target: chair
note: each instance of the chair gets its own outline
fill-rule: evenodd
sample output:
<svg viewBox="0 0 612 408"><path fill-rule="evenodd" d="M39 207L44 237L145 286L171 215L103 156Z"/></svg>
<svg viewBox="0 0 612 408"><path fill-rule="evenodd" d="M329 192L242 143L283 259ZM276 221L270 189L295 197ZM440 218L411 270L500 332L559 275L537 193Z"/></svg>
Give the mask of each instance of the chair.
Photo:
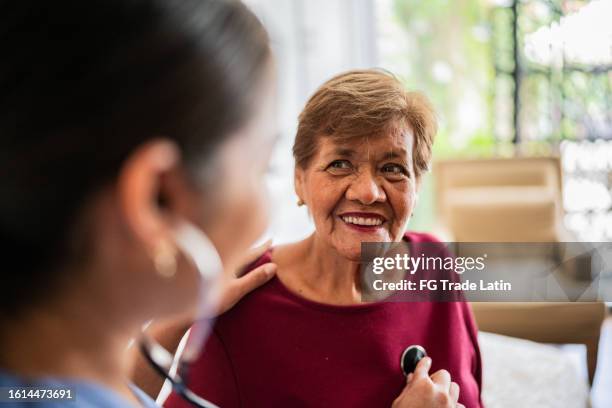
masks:
<svg viewBox="0 0 612 408"><path fill-rule="evenodd" d="M440 161L434 164L434 172L437 207L443 227L448 233L450 240L458 242L561 242L572 241L571 236L563 227L562 186L562 175L559 157L542 157L538 158L511 158ZM472 303L474 315L481 330L541 342L565 344L570 343L581 343L586 346L589 378L592 383L596 368L598 347L601 325L607 312L604 303L590 303Z"/></svg>
<svg viewBox="0 0 612 408"><path fill-rule="evenodd" d="M561 235L562 200L561 195L562 187L560 161L555 156L544 158L527 158L472 160L457 160L437 162L434 168L438 209L446 228L450 230L454 240L461 242L556 242Z"/></svg>

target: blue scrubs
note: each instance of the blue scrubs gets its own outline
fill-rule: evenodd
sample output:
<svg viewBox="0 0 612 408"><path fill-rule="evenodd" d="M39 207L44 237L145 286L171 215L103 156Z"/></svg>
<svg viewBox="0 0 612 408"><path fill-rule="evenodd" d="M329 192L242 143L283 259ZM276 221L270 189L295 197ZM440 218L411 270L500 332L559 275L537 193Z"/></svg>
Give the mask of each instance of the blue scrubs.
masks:
<svg viewBox="0 0 612 408"><path fill-rule="evenodd" d="M12 375L4 371L0 370L0 385L4 394L8 388L13 389L18 389L22 387L34 387L43 389L47 388L70 388L74 394L74 400L64 400L27 402L16 400L9 402L5 399L0 402L0 408L11 407L20 408L113 408L135 408L134 404L116 392L104 386L92 382L51 378L43 378L35 381L27 380ZM135 386L131 385L132 390L141 403L141 407L148 408L160 408L148 395Z"/></svg>

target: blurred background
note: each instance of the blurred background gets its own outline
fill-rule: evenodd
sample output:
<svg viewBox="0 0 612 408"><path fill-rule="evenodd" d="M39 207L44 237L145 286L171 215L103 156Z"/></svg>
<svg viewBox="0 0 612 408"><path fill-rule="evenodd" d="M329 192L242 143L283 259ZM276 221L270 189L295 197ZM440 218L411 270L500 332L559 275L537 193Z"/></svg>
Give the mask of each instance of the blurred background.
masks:
<svg viewBox="0 0 612 408"><path fill-rule="evenodd" d="M398 75L409 89L423 91L432 101L439 114L440 128L434 147L434 164L421 189L419 205L408 228L436 233L444 240L487 242L612 241L612 0L246 0L269 29L278 61L281 135L268 179L273 207L270 233L276 244L303 238L313 230L306 210L297 206L293 186L293 160L291 152L299 111L316 88L336 73L355 68L383 67ZM474 304L474 310L480 327L485 369L484 399L489 407L524 406L542 407L577 406L612 407L612 328L604 302L576 304Z"/></svg>
<svg viewBox="0 0 612 408"><path fill-rule="evenodd" d="M497 0L247 0L270 31L278 60L280 79L280 126L283 134L274 159L270 183L274 196L274 217L271 232L278 242L304 237L311 229L305 209L296 208L292 185L293 163L290 151L300 110L317 87L337 73L354 68L383 67L397 74L411 90L421 90L431 98L439 114L440 128L435 145L434 158L558 157L562 163L564 224L578 239L592 241L612 239L612 13L610 0L547 0L518 2ZM436 215L435 180L430 175L424 186L417 211L410 227L416 230L431 230L440 225Z"/></svg>

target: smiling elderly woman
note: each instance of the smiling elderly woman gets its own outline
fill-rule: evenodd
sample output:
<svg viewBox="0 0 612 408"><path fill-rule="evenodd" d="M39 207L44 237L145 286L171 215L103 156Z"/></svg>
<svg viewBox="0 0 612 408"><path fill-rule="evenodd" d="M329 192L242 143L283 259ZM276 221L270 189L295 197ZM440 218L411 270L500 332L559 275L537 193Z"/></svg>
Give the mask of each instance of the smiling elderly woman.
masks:
<svg viewBox="0 0 612 408"><path fill-rule="evenodd" d="M267 284L249 294L231 310L219 317L213 335L191 373L191 388L223 407L389 407L406 384L399 364L401 352L412 343L424 346L433 360L433 375L450 386L451 380L460 386L459 402L470 408L480 406L481 365L474 322L468 305L460 302L362 303L359 274L361 242L406 241L416 243L436 241L430 235L405 231L415 205L422 174L427 170L436 129L435 114L424 97L407 91L393 75L377 70L363 70L344 73L328 81L311 97L301 115L293 151L296 163L295 186L301 203L307 206L315 225L315 232L303 241L275 248L267 252L255 265L271 262L277 263L277 275ZM170 407L181 406L181 400L173 395L165 405Z"/></svg>

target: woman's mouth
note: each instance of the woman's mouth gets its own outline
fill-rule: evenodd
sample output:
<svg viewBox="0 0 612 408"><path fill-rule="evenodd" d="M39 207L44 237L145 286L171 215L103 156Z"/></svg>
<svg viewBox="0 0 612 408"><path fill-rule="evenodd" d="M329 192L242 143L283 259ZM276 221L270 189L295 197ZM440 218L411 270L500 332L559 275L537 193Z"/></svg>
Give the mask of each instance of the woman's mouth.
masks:
<svg viewBox="0 0 612 408"><path fill-rule="evenodd" d="M373 213L344 213L339 216L342 221L349 227L356 230L366 232L371 232L376 230L380 228L385 221L384 217L380 215Z"/></svg>

